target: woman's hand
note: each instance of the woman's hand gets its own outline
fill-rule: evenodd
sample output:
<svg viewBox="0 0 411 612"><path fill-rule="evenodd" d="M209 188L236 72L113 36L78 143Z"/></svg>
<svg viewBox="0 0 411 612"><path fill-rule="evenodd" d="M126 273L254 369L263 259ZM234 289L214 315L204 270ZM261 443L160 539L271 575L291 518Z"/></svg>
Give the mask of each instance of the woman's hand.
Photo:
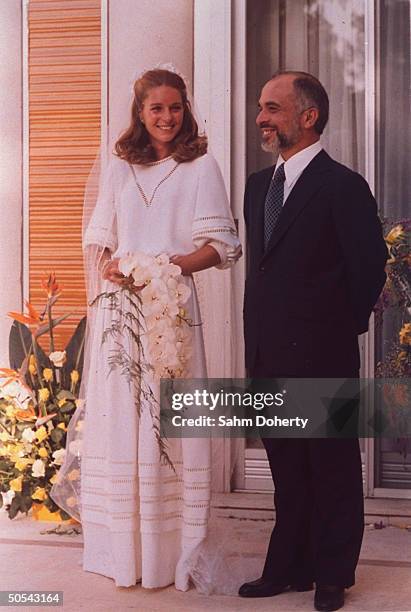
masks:
<svg viewBox="0 0 411 612"><path fill-rule="evenodd" d="M119 269L119 258L115 258L107 261L104 266L102 270L102 275L103 279L108 280L121 286L131 283L129 279L122 274Z"/></svg>
<svg viewBox="0 0 411 612"><path fill-rule="evenodd" d="M134 292L139 291L144 288L144 285L140 286L134 285L134 280L131 275L127 277L120 272L118 266L120 259L116 258L107 261L103 268L102 273L103 278L121 286L129 286L130 290Z"/></svg>

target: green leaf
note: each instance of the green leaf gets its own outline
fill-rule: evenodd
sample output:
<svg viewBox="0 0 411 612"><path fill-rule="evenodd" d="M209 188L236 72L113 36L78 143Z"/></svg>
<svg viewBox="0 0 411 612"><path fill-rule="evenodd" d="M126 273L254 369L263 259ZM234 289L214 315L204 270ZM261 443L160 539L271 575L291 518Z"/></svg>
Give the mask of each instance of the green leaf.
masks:
<svg viewBox="0 0 411 612"><path fill-rule="evenodd" d="M50 326L49 322L47 322L39 327L36 331L35 334L36 338L48 332L50 328ZM68 313L60 316L55 319L52 320L52 324L53 330L60 323L64 320L68 318L72 314Z"/></svg>
<svg viewBox="0 0 411 612"><path fill-rule="evenodd" d="M59 510L60 510L59 506L49 497L48 496L44 502L44 504L50 511L51 512L55 512Z"/></svg>
<svg viewBox="0 0 411 612"><path fill-rule="evenodd" d="M84 356L84 342L87 318L83 317L80 321L69 342L65 350L67 359L62 369L65 375L66 385L70 384L70 372L75 369L79 372L81 378L83 366Z"/></svg>
<svg viewBox="0 0 411 612"><path fill-rule="evenodd" d="M76 408L76 405L71 402L67 402L60 408L59 409L60 413L66 413L70 412Z"/></svg>
<svg viewBox="0 0 411 612"><path fill-rule="evenodd" d="M62 429L58 428L54 428L51 433L50 436L50 437L54 443L59 444L64 436L66 434L65 433Z"/></svg>
<svg viewBox="0 0 411 612"><path fill-rule="evenodd" d="M9 518L11 519L15 518L20 510L20 499L21 497L19 493L16 493L10 505L9 512L8 510Z"/></svg>
<svg viewBox="0 0 411 612"><path fill-rule="evenodd" d="M64 399L67 400L71 400L75 401L76 400L76 396L74 394L67 390L61 390L57 395L57 399L60 400Z"/></svg>
<svg viewBox="0 0 411 612"><path fill-rule="evenodd" d="M20 498L20 502L19 507L20 511L26 513L29 511L32 505L33 501L30 496L27 495L23 496L23 494Z"/></svg>
<svg viewBox="0 0 411 612"><path fill-rule="evenodd" d="M9 360L11 368L17 370L21 367L32 345L32 334L27 326L17 321L14 321L10 331L9 340ZM47 356L40 346L36 342L36 348L41 368L50 367L50 362Z"/></svg>
<svg viewBox="0 0 411 612"><path fill-rule="evenodd" d="M61 517L63 520L67 520L71 518L73 518L68 513L61 509L60 508L60 513Z"/></svg>

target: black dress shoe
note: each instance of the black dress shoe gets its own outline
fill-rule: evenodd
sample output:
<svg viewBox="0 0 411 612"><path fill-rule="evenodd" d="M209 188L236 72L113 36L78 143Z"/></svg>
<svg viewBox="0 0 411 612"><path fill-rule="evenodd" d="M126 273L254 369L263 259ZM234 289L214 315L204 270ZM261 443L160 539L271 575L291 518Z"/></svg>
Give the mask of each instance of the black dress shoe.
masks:
<svg viewBox="0 0 411 612"><path fill-rule="evenodd" d="M258 579L250 582L245 583L240 587L239 591L239 595L242 597L258 598L259 597L268 597L277 595L285 591L289 590L289 585L284 585L274 584L262 577Z"/></svg>
<svg viewBox="0 0 411 612"><path fill-rule="evenodd" d="M344 587L332 585L317 585L314 601L315 610L322 612L332 612L344 607Z"/></svg>

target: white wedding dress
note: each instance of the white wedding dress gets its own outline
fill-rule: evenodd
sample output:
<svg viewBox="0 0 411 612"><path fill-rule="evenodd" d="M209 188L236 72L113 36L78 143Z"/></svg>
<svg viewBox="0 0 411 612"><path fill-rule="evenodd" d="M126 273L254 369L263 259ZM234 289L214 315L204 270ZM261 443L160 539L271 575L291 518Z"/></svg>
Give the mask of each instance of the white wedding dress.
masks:
<svg viewBox="0 0 411 612"><path fill-rule="evenodd" d="M139 418L133 393L123 375L117 370L109 373L108 358L113 347L110 339L101 344L102 331L109 327L112 314L108 308L94 306L94 329L88 357L88 379L85 385L84 406L78 409L70 424L68 439L75 440L75 432L82 426L80 495L80 513L84 537L83 569L113 578L117 586L131 586L140 581L145 588L163 587L174 583L177 589L188 590L190 574L189 559L195 549L206 538L209 513L211 472L209 439L168 439L168 452L176 471L161 462L149 411L142 400ZM184 255L208 243L220 253L222 269L234 263L241 253L220 170L211 153L192 161L178 164L171 158L146 166L133 166L113 156L106 171L96 206L84 236L84 246L97 245L110 248L113 257L121 257L138 250L154 256L162 253ZM75 493L72 457L68 449L60 480L52 489L52 497L70 513L74 502L64 503L63 497ZM191 326L192 348L189 376L195 378L207 377L201 325ZM194 324L202 322L192 277L184 277L191 289L191 297L185 307ZM105 281L102 285L103 290L117 290L117 286ZM159 382L150 380L151 387L158 397ZM79 450L74 441L72 454Z"/></svg>

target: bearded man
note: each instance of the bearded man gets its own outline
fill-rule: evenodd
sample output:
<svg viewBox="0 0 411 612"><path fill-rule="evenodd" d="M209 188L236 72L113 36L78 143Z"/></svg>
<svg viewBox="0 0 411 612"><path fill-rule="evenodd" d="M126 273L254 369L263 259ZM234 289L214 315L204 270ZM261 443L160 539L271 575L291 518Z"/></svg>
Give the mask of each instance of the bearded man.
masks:
<svg viewBox="0 0 411 612"><path fill-rule="evenodd" d="M385 282L386 249L374 199L363 177L332 159L322 148L320 137L328 121L329 103L326 91L315 77L307 73L286 71L275 75L262 88L256 122L261 131L264 150L279 154L276 164L250 176L246 184L244 210L248 243L248 265L244 309L246 364L249 375L254 378L358 378L360 365L358 336L367 330L370 315ZM263 597L276 595L286 590L311 590L316 582L315 608L324 611L336 610L344 606L344 590L354 584L364 525L361 459L358 439L263 438L275 486L276 523L271 536L262 577L241 587L239 594L244 597Z"/></svg>

